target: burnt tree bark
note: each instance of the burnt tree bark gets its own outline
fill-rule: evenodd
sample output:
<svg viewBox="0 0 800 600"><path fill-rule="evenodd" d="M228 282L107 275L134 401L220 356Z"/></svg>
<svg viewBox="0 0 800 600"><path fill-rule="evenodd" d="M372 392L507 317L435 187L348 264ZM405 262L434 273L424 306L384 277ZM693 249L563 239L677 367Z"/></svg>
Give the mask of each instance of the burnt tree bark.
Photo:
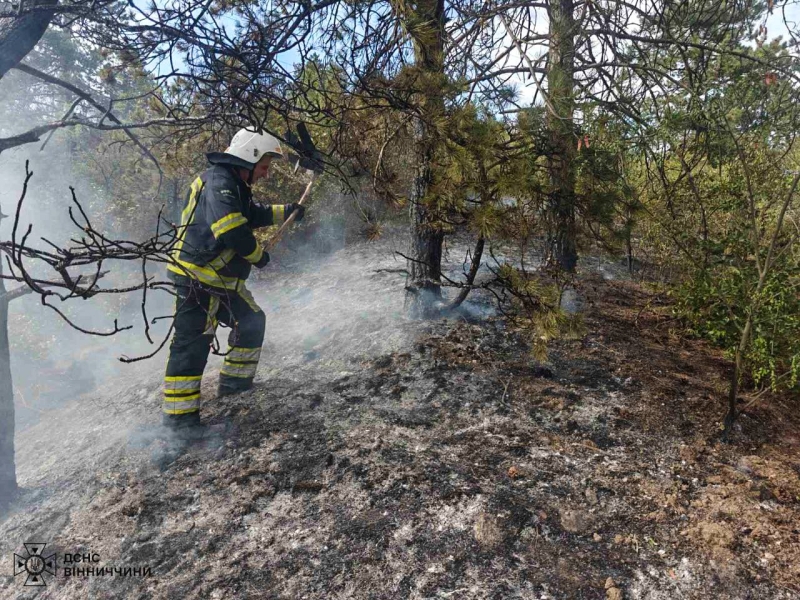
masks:
<svg viewBox="0 0 800 600"><path fill-rule="evenodd" d="M433 208L426 203L426 195L431 183L431 166L433 149L428 128L420 120L415 125L416 164L410 206L410 215L412 239L409 266L410 280L407 286L411 295L411 311L422 318L432 312L434 303L441 298L441 260L444 235Z"/></svg>
<svg viewBox="0 0 800 600"><path fill-rule="evenodd" d="M550 187L548 213L548 230L546 254L548 263L569 272L574 272L577 262L575 199L575 174L573 164L576 152L576 140L573 120L575 104L575 41L576 25L574 17L574 0L554 0L550 5L550 29L549 60L547 76L550 105L546 122L551 150L547 165Z"/></svg>
<svg viewBox="0 0 800 600"><path fill-rule="evenodd" d="M445 0L421 0L415 7L414 19L409 15L408 22L418 21L410 30L414 41L415 63L418 69L419 100L418 113L414 118L414 155L415 165L413 185L410 197L410 223L412 240L408 264L409 280L407 284L411 313L421 317L431 316L437 311L436 304L441 298L441 269L442 247L444 236L439 209L428 195L433 181L433 164L437 146L436 121L444 115L444 102L441 85L444 78Z"/></svg>
<svg viewBox="0 0 800 600"><path fill-rule="evenodd" d="M4 280L0 277L0 512L4 511L17 492L17 482L15 472L14 429L15 431L15 414L10 359L10 348L8 334L8 308L10 299L7 293ZM3 276L3 254L0 252L0 276ZM0 212L0 222L4 216Z"/></svg>
<svg viewBox="0 0 800 600"><path fill-rule="evenodd" d="M0 11L0 79L4 76L9 70L21 62L24 57L35 47L49 26L54 16L54 11L50 9L56 5L55 0L34 0L29 3L24 3L21 7L22 11L10 10L4 13Z"/></svg>

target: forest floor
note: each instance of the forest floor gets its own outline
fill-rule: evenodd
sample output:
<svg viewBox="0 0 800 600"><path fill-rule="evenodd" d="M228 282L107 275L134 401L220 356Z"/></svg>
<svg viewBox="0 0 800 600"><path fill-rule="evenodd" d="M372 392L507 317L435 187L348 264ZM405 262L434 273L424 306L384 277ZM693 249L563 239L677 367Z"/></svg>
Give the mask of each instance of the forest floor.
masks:
<svg viewBox="0 0 800 600"><path fill-rule="evenodd" d="M800 599L800 431L797 413L773 402L756 405L743 415L730 443L718 441L730 364L705 344L682 337L661 298L642 285L588 269L579 278L587 334L579 339L554 341L546 364L532 360L528 341L477 296L457 318L425 322L406 320L402 308L402 277L387 245L357 245L311 265L279 268L253 288L268 317L268 339L254 391L206 403L202 412L211 429L207 438L172 460L158 426L160 364L149 378L114 383L49 416L18 435L18 468L24 493L15 511L0 524L0 553L7 566L0 575L0 598L47 598L514 599ZM44 589L25 588L10 572L11 554L28 542L48 542L47 552L96 554L100 562L70 566L151 568L151 577L115 576L65 577L63 567ZM215 376L203 383L210 399Z"/></svg>

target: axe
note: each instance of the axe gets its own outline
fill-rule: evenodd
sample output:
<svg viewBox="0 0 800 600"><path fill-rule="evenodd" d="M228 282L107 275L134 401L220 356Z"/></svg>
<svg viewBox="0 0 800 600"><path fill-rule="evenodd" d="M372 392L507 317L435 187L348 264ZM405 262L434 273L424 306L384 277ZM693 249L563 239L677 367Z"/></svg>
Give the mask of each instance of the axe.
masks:
<svg viewBox="0 0 800 600"><path fill-rule="evenodd" d="M301 165L306 171L311 173L311 177L297 204L302 205L307 198L314 183L319 173L323 172L323 167L319 153L312 140L304 123L300 122L297 126L297 136L289 129L285 135L286 141L298 154L294 170L295 174ZM278 230L266 244L266 251L272 251L280 240L283 234L294 221L296 217L296 211L293 211Z"/></svg>

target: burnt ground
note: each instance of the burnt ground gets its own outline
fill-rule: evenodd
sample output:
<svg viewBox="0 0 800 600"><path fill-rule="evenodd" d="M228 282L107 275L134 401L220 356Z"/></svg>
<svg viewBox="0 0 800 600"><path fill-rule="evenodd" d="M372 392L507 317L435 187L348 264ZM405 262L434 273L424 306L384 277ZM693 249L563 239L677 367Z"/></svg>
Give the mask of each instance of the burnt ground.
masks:
<svg viewBox="0 0 800 600"><path fill-rule="evenodd" d="M301 273L286 269L259 296L273 324L255 391L207 403L203 412L212 432L173 461L158 436L158 375L117 385L107 396L86 398L20 434L17 445L24 498L0 527L0 554L9 557L0 579L0 598L40 598L541 599L800 598L800 462L797 420L784 398L758 404L742 418L730 444L718 441L729 363L703 343L682 338L658 297L637 284L585 273L581 281L587 333L580 339L553 342L546 365L532 360L527 339L477 301L459 318L423 323L404 320L396 303L402 283L387 262L354 261L368 250L347 250L332 262ZM65 578L61 572L45 590L25 590L10 572L10 554L35 537L60 553L98 553L101 566L151 567L152 577ZM213 392L214 376L204 384Z"/></svg>

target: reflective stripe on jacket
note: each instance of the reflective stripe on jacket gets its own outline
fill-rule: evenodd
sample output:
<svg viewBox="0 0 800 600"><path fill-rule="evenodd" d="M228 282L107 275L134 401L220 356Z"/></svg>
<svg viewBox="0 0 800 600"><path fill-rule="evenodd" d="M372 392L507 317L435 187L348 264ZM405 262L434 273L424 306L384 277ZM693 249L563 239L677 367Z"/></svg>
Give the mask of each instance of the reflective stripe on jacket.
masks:
<svg viewBox="0 0 800 600"><path fill-rule="evenodd" d="M172 261L167 267L170 272L189 277L207 285L235 290L249 276L251 265L256 263L263 257L263 251L253 235L253 229L283 223L286 205L261 206L253 201L250 188L238 175L232 166L224 164L214 164L193 181L181 217L177 241L172 252Z"/></svg>

